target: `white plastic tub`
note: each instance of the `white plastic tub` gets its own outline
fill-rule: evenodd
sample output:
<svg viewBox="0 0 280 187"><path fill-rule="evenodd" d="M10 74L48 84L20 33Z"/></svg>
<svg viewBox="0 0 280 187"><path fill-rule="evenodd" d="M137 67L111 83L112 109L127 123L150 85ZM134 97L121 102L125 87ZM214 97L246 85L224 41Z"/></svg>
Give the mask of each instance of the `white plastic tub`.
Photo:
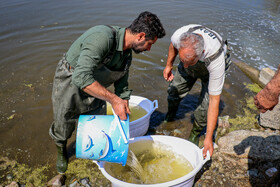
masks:
<svg viewBox="0 0 280 187"><path fill-rule="evenodd" d="M130 122L130 130L129 130L131 138L145 135L147 132L149 127L149 123L151 115L154 111L154 110L158 108L158 102L157 100L151 101L148 99L140 96L136 96L132 95L130 98L129 103L131 105L137 105L141 107L147 111L147 114L144 116L134 121Z"/></svg>
<svg viewBox="0 0 280 187"><path fill-rule="evenodd" d="M192 165L194 169L186 175L182 177L168 182L156 184L134 184L121 181L113 177L104 169L105 165L110 163L102 162L97 162L99 168L105 177L112 182L112 186L115 187L163 187L167 186L186 187L192 187L194 182L195 176L206 162L211 159L210 158L209 152L206 159L203 158L203 152L202 154L203 149L200 148L194 144L184 139L171 136L157 135L152 135L150 136L146 136L131 138L129 142L132 149L142 151L140 150L148 149L144 146L140 147L133 147L133 143L140 141L149 141L158 142L166 145L172 148L172 151L177 154L184 156ZM138 143L134 145L139 145Z"/></svg>
<svg viewBox="0 0 280 187"><path fill-rule="evenodd" d="M158 101L156 100L152 101L146 98L139 96L132 95L131 97L130 95L129 105L132 106L137 106L137 105L144 109L147 113L147 114L140 118L129 123L129 130L130 136L131 138L145 135L147 132L149 127L149 123L151 115L158 107ZM107 112L112 113L111 109L112 107L110 106L107 110ZM109 103L107 103L107 107L111 104Z"/></svg>

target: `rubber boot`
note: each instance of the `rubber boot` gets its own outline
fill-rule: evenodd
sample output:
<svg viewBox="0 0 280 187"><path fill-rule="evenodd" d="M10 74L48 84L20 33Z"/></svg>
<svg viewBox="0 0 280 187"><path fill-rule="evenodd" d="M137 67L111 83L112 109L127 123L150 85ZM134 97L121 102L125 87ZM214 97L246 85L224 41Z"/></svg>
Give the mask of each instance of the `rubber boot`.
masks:
<svg viewBox="0 0 280 187"><path fill-rule="evenodd" d="M190 141L195 144L198 145L199 143L199 135L203 129L204 128L200 126L196 123L198 122L194 122L193 124L193 128L192 129L189 137L189 141Z"/></svg>
<svg viewBox="0 0 280 187"><path fill-rule="evenodd" d="M66 148L66 145L61 146L63 147L57 146L57 160L56 165L58 173L63 174L64 174L67 169L68 165L68 160Z"/></svg>
<svg viewBox="0 0 280 187"><path fill-rule="evenodd" d="M171 100L168 99L168 111L166 115L165 116L164 122L169 122L174 121L181 99Z"/></svg>

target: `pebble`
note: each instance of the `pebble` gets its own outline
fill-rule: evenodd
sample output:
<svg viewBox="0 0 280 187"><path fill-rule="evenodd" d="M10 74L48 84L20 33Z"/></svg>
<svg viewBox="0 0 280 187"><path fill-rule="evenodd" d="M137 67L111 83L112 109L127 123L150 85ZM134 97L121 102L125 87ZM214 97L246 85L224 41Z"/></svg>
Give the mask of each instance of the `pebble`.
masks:
<svg viewBox="0 0 280 187"><path fill-rule="evenodd" d="M13 175L11 174L9 174L6 176L7 180L12 180L13 179Z"/></svg>
<svg viewBox="0 0 280 187"><path fill-rule="evenodd" d="M19 187L19 184L17 182L14 181L9 185L5 187Z"/></svg>
<svg viewBox="0 0 280 187"><path fill-rule="evenodd" d="M277 168L273 167L274 168L271 168L265 171L266 175L270 177L273 177L275 174L276 173L278 172Z"/></svg>
<svg viewBox="0 0 280 187"><path fill-rule="evenodd" d="M221 134L225 134L227 130L228 129L224 128L221 130Z"/></svg>
<svg viewBox="0 0 280 187"><path fill-rule="evenodd" d="M248 164L249 163L247 158L243 159L241 159L239 160L241 164Z"/></svg>
<svg viewBox="0 0 280 187"><path fill-rule="evenodd" d="M236 172L238 173L242 173L244 172L240 169L237 169Z"/></svg>
<svg viewBox="0 0 280 187"><path fill-rule="evenodd" d="M91 187L91 184L90 186L89 181L90 183L89 178L84 178L80 180L80 182L83 186L87 187Z"/></svg>
<svg viewBox="0 0 280 187"><path fill-rule="evenodd" d="M213 144L214 149L218 149L218 146L214 141Z"/></svg>
<svg viewBox="0 0 280 187"><path fill-rule="evenodd" d="M178 136L183 135L183 134L180 130L176 129L175 128L174 133L175 137L177 135Z"/></svg>
<svg viewBox="0 0 280 187"><path fill-rule="evenodd" d="M164 130L161 132L165 135L169 136L170 135L170 131Z"/></svg>
<svg viewBox="0 0 280 187"><path fill-rule="evenodd" d="M247 175L253 177L257 177L258 175L258 170L256 169L251 169L247 171Z"/></svg>
<svg viewBox="0 0 280 187"><path fill-rule="evenodd" d="M211 176L205 176L205 179L210 180L211 178Z"/></svg>
<svg viewBox="0 0 280 187"><path fill-rule="evenodd" d="M219 170L218 166L217 168L216 166L213 170L214 172L218 172Z"/></svg>
<svg viewBox="0 0 280 187"><path fill-rule="evenodd" d="M68 186L70 187L77 187L78 185L78 181L75 181Z"/></svg>

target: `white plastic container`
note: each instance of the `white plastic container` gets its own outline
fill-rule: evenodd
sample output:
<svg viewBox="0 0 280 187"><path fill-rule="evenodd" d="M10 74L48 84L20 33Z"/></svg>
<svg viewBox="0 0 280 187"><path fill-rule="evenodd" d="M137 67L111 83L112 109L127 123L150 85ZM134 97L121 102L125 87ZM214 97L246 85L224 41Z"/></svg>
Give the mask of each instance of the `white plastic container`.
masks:
<svg viewBox="0 0 280 187"><path fill-rule="evenodd" d="M177 154L184 156L192 165L194 169L191 172L184 176L174 180L168 182L156 184L134 184L121 181L113 177L109 174L107 172L104 168L107 163L105 162L97 162L99 168L105 177L112 182L112 186L115 187L163 187L167 186L186 187L192 187L196 175L202 167L210 158L209 152L207 153L207 157L205 160L203 157L202 149L187 140L180 138L171 136L157 135L152 135L150 136L143 136L130 139L129 143L132 148L140 151L145 149L145 146L139 147L133 147L133 143L140 141L149 141L158 142L166 145L172 148L172 151ZM140 144L135 144L138 145Z"/></svg>
<svg viewBox="0 0 280 187"><path fill-rule="evenodd" d="M132 95L130 98L129 103L131 105L137 105L141 107L147 111L147 114L144 116L134 121L130 122L130 138L142 136L146 134L148 130L149 126L149 123L151 115L154 111L154 110L158 108L158 102L157 100L151 101L148 99L140 96L136 96Z"/></svg>
<svg viewBox="0 0 280 187"><path fill-rule="evenodd" d="M132 95L131 97L130 95L129 105L132 106L137 106L137 105L144 109L147 113L147 114L140 118L129 123L130 132L130 136L131 138L145 135L147 132L149 127L149 123L151 115L158 107L158 101L156 100L152 101L146 98L140 96L136 96ZM112 107L110 106L109 109L107 108L107 112L111 113L111 111L110 111ZM111 104L109 103L107 103L107 107Z"/></svg>

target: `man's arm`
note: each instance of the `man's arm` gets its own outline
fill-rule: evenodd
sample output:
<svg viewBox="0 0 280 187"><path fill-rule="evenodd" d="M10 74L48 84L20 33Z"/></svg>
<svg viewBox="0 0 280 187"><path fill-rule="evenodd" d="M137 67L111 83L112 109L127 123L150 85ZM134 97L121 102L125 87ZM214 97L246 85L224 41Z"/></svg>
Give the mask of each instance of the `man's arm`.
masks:
<svg viewBox="0 0 280 187"><path fill-rule="evenodd" d="M173 64L176 57L178 53L178 50L174 47L172 43L170 43L168 54L168 56L166 66L163 72L163 77L164 75L165 80L170 81L172 81L174 77L173 73L172 75Z"/></svg>
<svg viewBox="0 0 280 187"><path fill-rule="evenodd" d="M263 113L267 111L267 110L271 110L275 107L274 106L278 104L279 97L280 91L280 64L278 67L278 70L274 76L271 80L265 87L265 88L260 91L254 98L256 107Z"/></svg>
<svg viewBox="0 0 280 187"><path fill-rule="evenodd" d="M219 111L220 95L209 95L209 104L207 116L207 127L206 136L204 142L204 146L203 155L205 159L207 151L208 149L210 153L210 156L212 156L214 148L213 147L213 134L216 127Z"/></svg>
<svg viewBox="0 0 280 187"><path fill-rule="evenodd" d="M117 115L119 116L121 120L126 120L127 116L125 115L128 113L130 113L128 105L128 100L124 100L119 97L113 93L108 90L99 83L96 81L91 84L82 89L82 90L90 95L91 95L102 100L108 101L112 106L116 114Z"/></svg>

